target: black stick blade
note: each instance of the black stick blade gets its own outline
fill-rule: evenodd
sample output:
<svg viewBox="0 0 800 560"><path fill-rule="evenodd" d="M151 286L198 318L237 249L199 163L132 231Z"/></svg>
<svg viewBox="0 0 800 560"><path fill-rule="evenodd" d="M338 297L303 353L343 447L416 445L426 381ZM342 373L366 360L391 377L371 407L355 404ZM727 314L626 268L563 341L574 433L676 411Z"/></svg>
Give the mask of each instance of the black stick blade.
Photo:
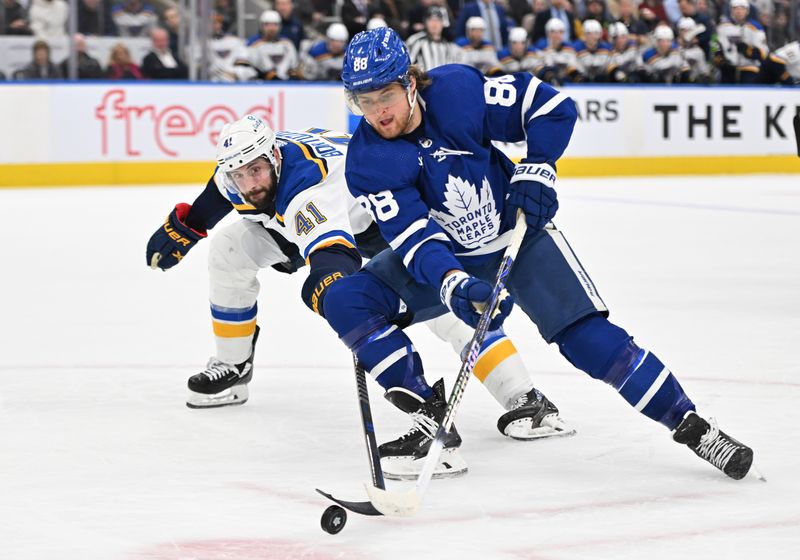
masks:
<svg viewBox="0 0 800 560"><path fill-rule="evenodd" d="M353 502L341 500L319 489L316 489L317 492L326 498L338 504L348 510L362 515L371 516L382 516L383 514L374 507L372 503L368 501L362 502Z"/></svg>

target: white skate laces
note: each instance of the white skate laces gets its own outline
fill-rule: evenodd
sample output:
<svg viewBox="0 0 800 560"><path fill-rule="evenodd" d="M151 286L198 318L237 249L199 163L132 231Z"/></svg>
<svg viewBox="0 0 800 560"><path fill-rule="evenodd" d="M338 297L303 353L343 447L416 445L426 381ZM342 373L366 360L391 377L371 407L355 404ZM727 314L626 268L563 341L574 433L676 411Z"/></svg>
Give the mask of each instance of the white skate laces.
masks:
<svg viewBox="0 0 800 560"><path fill-rule="evenodd" d="M709 430L700 439L697 449L697 453L708 460L712 464L719 469L723 470L732 456L737 451L738 447L726 438L720 437L720 432L715 419L710 417L708 420Z"/></svg>
<svg viewBox="0 0 800 560"><path fill-rule="evenodd" d="M221 361L215 358L211 358L208 363L206 369L203 373L210 381L215 381L224 377L230 373L233 373L239 375L238 369L236 367Z"/></svg>
<svg viewBox="0 0 800 560"><path fill-rule="evenodd" d="M409 432L400 438L402 440L412 437L416 431L422 432L427 438L432 439L434 438L439 426L438 422L423 413L417 411L410 414L413 424Z"/></svg>

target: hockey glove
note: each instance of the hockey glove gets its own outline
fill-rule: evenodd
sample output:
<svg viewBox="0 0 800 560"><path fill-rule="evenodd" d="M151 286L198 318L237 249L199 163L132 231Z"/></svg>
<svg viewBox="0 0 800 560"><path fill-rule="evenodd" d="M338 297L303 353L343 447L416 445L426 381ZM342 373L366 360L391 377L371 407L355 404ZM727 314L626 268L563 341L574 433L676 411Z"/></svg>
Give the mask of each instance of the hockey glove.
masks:
<svg viewBox="0 0 800 560"><path fill-rule="evenodd" d="M513 213L518 209L522 209L525 214L528 228L534 231L542 230L547 223L551 221L558 209L558 204L556 192L553 187L556 177L554 168L546 163L520 163L516 167L514 174L511 179L507 203Z"/></svg>
<svg viewBox="0 0 800 560"><path fill-rule="evenodd" d="M440 290L440 297L443 303L460 319L473 328L477 327L482 313L492 293L493 287L489 283L469 275L465 272L460 271L445 277ZM497 308L493 315L488 330L492 331L498 329L512 310L514 302L513 297L507 292L503 291Z"/></svg>
<svg viewBox="0 0 800 560"><path fill-rule="evenodd" d="M158 268L166 270L176 265L197 242L208 236L205 231L197 231L187 226L184 222L192 206L185 203L179 203L169 215L164 223L151 237L147 245L146 254L147 264L153 269Z"/></svg>

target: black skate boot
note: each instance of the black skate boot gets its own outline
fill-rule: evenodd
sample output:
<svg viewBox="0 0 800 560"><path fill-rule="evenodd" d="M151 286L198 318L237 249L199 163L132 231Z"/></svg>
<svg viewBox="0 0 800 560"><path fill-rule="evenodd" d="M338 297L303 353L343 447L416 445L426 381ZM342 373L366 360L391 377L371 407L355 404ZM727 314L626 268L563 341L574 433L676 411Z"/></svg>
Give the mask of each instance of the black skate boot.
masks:
<svg viewBox="0 0 800 560"><path fill-rule="evenodd" d="M247 360L239 364L228 364L213 357L209 360L205 370L190 377L188 381L189 397L186 404L190 408L211 408L243 404L248 400L249 394L247 385L252 378L254 353L255 345L261 329L256 325L250 355Z"/></svg>
<svg viewBox="0 0 800 560"><path fill-rule="evenodd" d="M516 400L509 411L504 414L498 419L497 428L503 434L514 439L525 440L574 435L576 431L568 426L561 418L557 407L545 396L534 387L529 392L525 393Z"/></svg>
<svg viewBox="0 0 800 560"><path fill-rule="evenodd" d="M394 480L403 480L416 479L420 473L432 441L445 414L446 404L444 383L441 379L433 385L433 395L424 401L417 395L403 388L394 388L387 391L385 397L396 406L411 416L413 423L411 428L406 434L395 440L387 442L379 446L379 452L385 477ZM440 460L434 472L433 478L442 478L462 475L467 472L467 467L457 450L461 443L461 439L454 425L446 436Z"/></svg>
<svg viewBox="0 0 800 560"><path fill-rule="evenodd" d="M673 440L679 443L687 445L695 454L713 465L735 480L740 480L746 476L753 462L753 450L718 429L715 419L711 418L707 421L694 412L689 412L673 434Z"/></svg>

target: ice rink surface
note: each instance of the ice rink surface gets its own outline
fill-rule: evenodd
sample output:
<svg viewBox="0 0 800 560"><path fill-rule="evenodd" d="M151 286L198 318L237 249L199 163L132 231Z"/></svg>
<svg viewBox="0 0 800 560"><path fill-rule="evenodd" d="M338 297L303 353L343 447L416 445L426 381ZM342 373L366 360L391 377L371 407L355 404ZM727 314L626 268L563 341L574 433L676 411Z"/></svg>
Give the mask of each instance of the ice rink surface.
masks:
<svg viewBox="0 0 800 560"><path fill-rule="evenodd" d="M205 270L207 243L198 245L180 266L165 273L145 267L145 243L177 201L192 201L202 187L169 187L0 190L0 350L0 559L116 560L423 559L461 560L674 559L800 559L800 176L704 178L559 180L560 209L557 221L611 309L611 318L657 354L676 374L702 414L716 416L722 429L755 448L756 464L769 480L732 481L673 441L666 429L637 414L612 389L573 369L516 310L506 324L538 385L578 431L576 437L536 442L508 441L494 427L501 408L475 380L470 383L457 420L470 473L464 478L433 482L420 514L411 520L350 516L345 530L335 537L321 532L318 519L328 503L313 491L318 486L350 500L366 499L362 484L369 479L349 356L334 334L298 300L304 272L289 276L263 271L259 322L262 328L250 401L242 407L195 411L184 406L185 381L213 354ZM443 375L450 386L460 363L450 349L422 328L411 329L432 381ZM369 381L379 441L406 431L409 422L382 398L378 385Z"/></svg>

